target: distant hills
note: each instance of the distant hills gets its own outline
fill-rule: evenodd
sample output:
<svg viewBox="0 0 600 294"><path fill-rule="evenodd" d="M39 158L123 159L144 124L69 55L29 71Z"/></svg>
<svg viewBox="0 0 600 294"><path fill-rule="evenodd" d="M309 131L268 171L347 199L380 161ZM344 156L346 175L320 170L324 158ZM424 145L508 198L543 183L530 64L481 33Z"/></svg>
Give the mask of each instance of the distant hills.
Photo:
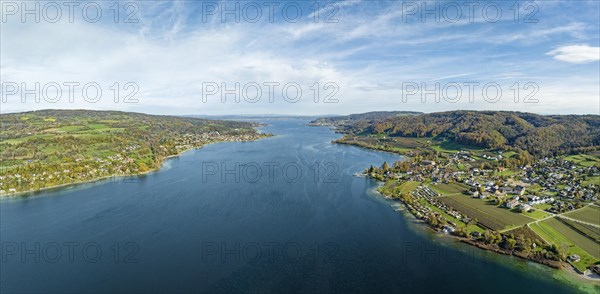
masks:
<svg viewBox="0 0 600 294"><path fill-rule="evenodd" d="M537 156L548 156L592 150L597 150L600 145L600 115L541 115L529 113L501 111L451 111L425 114L413 112L380 112L359 114L343 117L333 117L314 120L311 124L334 125L343 132L366 135L373 134L385 134L389 136L404 137L435 138L453 141L458 143L488 148L526 150L530 153Z"/></svg>
<svg viewBox="0 0 600 294"><path fill-rule="evenodd" d="M335 116L318 118L310 122L309 125L320 126L331 126L335 127L339 130L345 132L353 133L369 127L374 123L387 119L391 119L397 117L420 115L424 113L421 112L405 111L373 111L375 112L370 112L358 114L353 114L342 116Z"/></svg>
<svg viewBox="0 0 600 294"><path fill-rule="evenodd" d="M369 112L357 114L353 114L342 116L336 116L319 118L310 123L319 124L317 123L326 124L345 122L354 122L366 120L368 121L385 119L403 116L412 115L418 115L423 114L422 112L402 111L376 111L372 112Z"/></svg>

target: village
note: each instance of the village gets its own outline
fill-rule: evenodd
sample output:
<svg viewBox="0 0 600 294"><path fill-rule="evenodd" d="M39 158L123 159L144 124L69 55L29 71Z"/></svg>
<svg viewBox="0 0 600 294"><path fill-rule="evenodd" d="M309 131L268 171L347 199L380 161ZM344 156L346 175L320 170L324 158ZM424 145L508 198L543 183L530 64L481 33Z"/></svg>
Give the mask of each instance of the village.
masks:
<svg viewBox="0 0 600 294"><path fill-rule="evenodd" d="M98 157L87 157L82 154L68 161L44 164L40 164L30 160L24 160L21 165L2 167L0 173L0 195L14 195L18 193L38 190L54 186L84 182L103 178L135 175L151 171L155 161L161 161L164 159L151 158L152 152L136 143L124 147L117 153L102 158ZM256 140L259 135L253 133L234 135L222 134L217 131L198 134L186 134L176 137L173 142L158 146L161 153L170 156L178 155L182 152L216 142L236 142Z"/></svg>
<svg viewBox="0 0 600 294"><path fill-rule="evenodd" d="M562 158L544 158L527 165L517 166L513 168L490 167L485 162L503 160L503 154L500 150L494 155L476 153L464 150L449 154L413 152L406 160L396 162L390 167L386 162L380 167L371 167L365 171L367 175L385 183L380 189L381 194L402 202L407 211L437 231L458 236L487 249L515 255L546 264L564 261L569 263L581 274L596 272L600 269L600 187L597 181L600 175L599 165L584 165Z"/></svg>

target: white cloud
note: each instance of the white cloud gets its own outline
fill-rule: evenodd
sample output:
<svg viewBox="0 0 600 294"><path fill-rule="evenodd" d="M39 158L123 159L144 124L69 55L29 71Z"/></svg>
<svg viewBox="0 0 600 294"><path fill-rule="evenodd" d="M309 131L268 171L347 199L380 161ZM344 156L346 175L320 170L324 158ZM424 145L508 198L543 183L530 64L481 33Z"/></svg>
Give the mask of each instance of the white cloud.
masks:
<svg viewBox="0 0 600 294"><path fill-rule="evenodd" d="M594 47L587 45L569 45L560 47L547 53L547 55L553 56L554 59L570 63L575 63L579 64L584 63L588 63L600 60L600 47Z"/></svg>
<svg viewBox="0 0 600 294"><path fill-rule="evenodd" d="M169 114L229 114L244 113L319 114L363 112L377 109L435 111L464 108L525 110L523 104L512 103L510 87L513 83L539 82L541 102L531 111L588 113L597 108L598 82L598 69L592 65L577 67L576 73L591 78L584 80L569 72L569 64L553 62L539 53L525 40L536 40L537 44L561 38L559 44L582 42L589 22L558 22L553 26L534 29L530 26L518 26L509 21L503 25L480 22L457 25L442 23L402 23L402 8L396 1L389 4L366 1L351 1L338 13L339 23L314 23L311 17L300 23L199 23L192 15L186 14L188 2L145 2L138 25L71 23L42 24L13 22L2 24L0 65L3 81L34 83L76 81L82 83L93 81L101 84L106 99L92 105L80 99L70 104L64 96L62 103L21 103L18 94L12 96L2 105L2 112L52 108L94 108ZM405 103L401 101L402 82L431 83L442 80L461 82L502 82L506 98L495 104L485 103L479 98L473 103L421 103L419 99ZM272 82L297 82L303 86L303 101L299 103L220 103L220 94L213 97L206 103L201 101L202 82L251 83ZM581 45L561 47L548 53L558 60L573 62L588 62L593 54L598 61L598 48ZM114 82L134 82L139 85L138 104L113 103L110 87ZM321 88L321 98L331 91L321 87L327 82L334 82L339 86L338 103L313 103L313 88L309 87L319 81ZM499 50L494 36L501 37L504 48ZM574 83L586 91L573 92L571 88ZM524 37L504 42L513 33ZM565 97L569 98L571 109L564 108ZM556 77L550 82L544 82L547 77Z"/></svg>

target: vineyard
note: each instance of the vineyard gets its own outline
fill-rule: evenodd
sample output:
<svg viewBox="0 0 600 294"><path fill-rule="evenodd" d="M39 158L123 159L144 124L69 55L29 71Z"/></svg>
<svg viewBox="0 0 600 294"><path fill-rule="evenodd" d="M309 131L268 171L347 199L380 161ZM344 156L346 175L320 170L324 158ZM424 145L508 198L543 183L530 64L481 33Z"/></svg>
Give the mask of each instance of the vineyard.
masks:
<svg viewBox="0 0 600 294"><path fill-rule="evenodd" d="M522 226L515 229L505 232L508 234L512 234L516 237L520 236L518 235L523 235L523 236L541 244L547 243L542 238L527 226Z"/></svg>
<svg viewBox="0 0 600 294"><path fill-rule="evenodd" d="M437 198L438 200L453 208L461 212L473 219L477 219L479 224L492 230L501 230L507 228L507 227L520 226L532 221L532 219L519 213L514 213L491 204L489 204L482 200L462 195L455 195L451 196L445 196Z"/></svg>
<svg viewBox="0 0 600 294"><path fill-rule="evenodd" d="M585 222L600 225L600 207L593 205L582 208L576 211L565 214L565 216Z"/></svg>
<svg viewBox="0 0 600 294"><path fill-rule="evenodd" d="M560 220L568 226L580 233L588 237L599 244L598 246L600 246L600 227L593 226L589 225L563 218L559 218L559 221Z"/></svg>

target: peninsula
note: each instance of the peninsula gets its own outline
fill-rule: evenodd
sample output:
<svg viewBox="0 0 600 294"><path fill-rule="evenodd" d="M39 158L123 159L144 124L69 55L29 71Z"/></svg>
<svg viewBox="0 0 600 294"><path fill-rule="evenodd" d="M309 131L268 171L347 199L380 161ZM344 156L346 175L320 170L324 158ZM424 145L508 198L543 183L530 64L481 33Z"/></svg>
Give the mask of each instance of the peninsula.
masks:
<svg viewBox="0 0 600 294"><path fill-rule="evenodd" d="M185 117L150 115L138 113L111 111L73 110L42 110L29 112L5 114L0 115L2 134L0 145L0 196L8 196L70 184L91 181L114 176L129 176L142 174L159 168L167 157L174 156L193 148L198 148L211 143L230 141L249 141L271 136L259 132L255 129L259 124L247 122L202 119Z"/></svg>
<svg viewBox="0 0 600 294"><path fill-rule="evenodd" d="M397 153L406 156L403 160L392 163L382 162L365 169L364 174L383 183L379 191L385 196L401 202L406 210L435 230L456 236L462 241L484 249L515 256L559 268L568 263L576 271L589 277L600 278L600 115L575 115L547 116L528 113L489 111L452 111L439 113L423 114L411 112L381 112L313 120L310 125L329 126L344 134L336 143L355 145L372 149Z"/></svg>

